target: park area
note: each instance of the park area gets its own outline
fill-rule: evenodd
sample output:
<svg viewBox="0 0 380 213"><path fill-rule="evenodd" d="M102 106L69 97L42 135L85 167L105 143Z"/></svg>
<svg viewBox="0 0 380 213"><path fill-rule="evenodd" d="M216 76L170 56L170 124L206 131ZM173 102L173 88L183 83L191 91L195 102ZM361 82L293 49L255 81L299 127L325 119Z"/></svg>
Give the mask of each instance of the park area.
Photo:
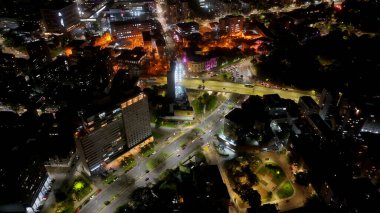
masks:
<svg viewBox="0 0 380 213"><path fill-rule="evenodd" d="M290 198L294 193L294 189L291 182L287 178L285 173L281 167L275 162L264 162L260 157L250 154L242 154L242 155L226 162L225 166L228 174L230 184L236 193L241 197L243 201L250 203L250 199L245 199L247 192L253 191L257 191L260 196L263 203L277 201L275 200Z"/></svg>
<svg viewBox="0 0 380 213"><path fill-rule="evenodd" d="M288 181L284 172L281 167L274 163L266 163L258 169L257 174L259 179L258 190L263 197L265 201L271 201L276 198L272 194L276 194L279 199L287 198L293 195L294 191L292 184Z"/></svg>
<svg viewBox="0 0 380 213"><path fill-rule="evenodd" d="M62 213L70 213L75 211L74 206L74 201L79 202L87 196L92 192L92 189L91 184L89 180L82 176L77 176L72 184L65 183L59 190L55 191L56 204L55 205L49 212Z"/></svg>

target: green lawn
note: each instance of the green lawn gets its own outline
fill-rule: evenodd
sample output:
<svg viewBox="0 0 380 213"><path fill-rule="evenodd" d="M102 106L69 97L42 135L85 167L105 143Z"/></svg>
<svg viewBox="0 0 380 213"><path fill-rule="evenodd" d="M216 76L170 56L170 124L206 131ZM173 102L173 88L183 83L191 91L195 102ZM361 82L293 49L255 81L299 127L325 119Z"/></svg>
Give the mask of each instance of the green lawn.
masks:
<svg viewBox="0 0 380 213"><path fill-rule="evenodd" d="M187 145L187 141L183 141L181 142L180 143L180 147L183 149L185 149Z"/></svg>
<svg viewBox="0 0 380 213"><path fill-rule="evenodd" d="M163 135L157 132L152 132L152 134L155 139L159 139L162 138Z"/></svg>
<svg viewBox="0 0 380 213"><path fill-rule="evenodd" d="M67 200L57 203L56 208L56 209L55 213L70 213L75 212L74 205L74 203L72 199L65 199Z"/></svg>
<svg viewBox="0 0 380 213"><path fill-rule="evenodd" d="M52 57L53 58L59 55L63 50L63 48L59 47L57 48L49 49L50 53Z"/></svg>
<svg viewBox="0 0 380 213"><path fill-rule="evenodd" d="M128 165L123 166L124 171L127 172L132 169L137 165L137 163L135 160L133 161L132 162L127 164Z"/></svg>
<svg viewBox="0 0 380 213"><path fill-rule="evenodd" d="M140 153L143 157L147 157L151 155L151 153L152 155L154 151L154 147L153 144L148 144L144 146L141 149Z"/></svg>
<svg viewBox="0 0 380 213"><path fill-rule="evenodd" d="M285 174L282 169L278 165L272 164L266 164L260 168L258 172L259 173L262 175L266 175L267 174L271 176L272 177L272 181L277 185L281 184L285 179Z"/></svg>
<svg viewBox="0 0 380 213"><path fill-rule="evenodd" d="M173 128L177 127L177 124L172 122L164 122L163 121L162 126L167 127Z"/></svg>
<svg viewBox="0 0 380 213"><path fill-rule="evenodd" d="M219 80L223 81L227 81L232 80L232 75L233 74L226 72L222 74L221 74L217 77L219 77Z"/></svg>
<svg viewBox="0 0 380 213"><path fill-rule="evenodd" d="M72 189L75 196L77 200L81 200L82 199L92 191L92 188L89 182L87 182L84 178L78 177L74 182Z"/></svg>
<svg viewBox="0 0 380 213"><path fill-rule="evenodd" d="M278 197L282 199L285 198L292 196L294 192L294 190L291 183L288 181L286 181L277 192Z"/></svg>
<svg viewBox="0 0 380 213"><path fill-rule="evenodd" d="M116 177L117 176L112 173L111 173L107 175L104 181L105 183L109 184L113 183Z"/></svg>

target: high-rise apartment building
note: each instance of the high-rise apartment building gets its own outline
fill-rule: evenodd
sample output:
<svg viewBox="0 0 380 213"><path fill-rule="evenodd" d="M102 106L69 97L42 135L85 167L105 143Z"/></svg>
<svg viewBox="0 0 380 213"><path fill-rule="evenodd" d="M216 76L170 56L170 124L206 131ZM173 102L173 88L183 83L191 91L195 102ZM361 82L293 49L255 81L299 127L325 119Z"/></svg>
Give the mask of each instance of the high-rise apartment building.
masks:
<svg viewBox="0 0 380 213"><path fill-rule="evenodd" d="M90 174L92 173L102 166L104 166L138 144L147 140L152 140L152 134L150 124L149 112L147 96L142 93L139 93L118 104L114 107L108 109L86 119L75 134L76 145L79 154L83 162L85 171Z"/></svg>
<svg viewBox="0 0 380 213"><path fill-rule="evenodd" d="M319 103L320 110L319 114L323 120L327 120L334 115L334 113L337 109L337 108L339 97L338 93L337 93L323 89Z"/></svg>
<svg viewBox="0 0 380 213"><path fill-rule="evenodd" d="M76 3L72 2L68 2L60 0L53 1L48 1L41 10L41 14L43 19L45 28L46 28L46 32L53 33L61 33L68 32L75 28L80 21L78 8Z"/></svg>
<svg viewBox="0 0 380 213"><path fill-rule="evenodd" d="M244 17L239 15L240 16L229 15L225 17L220 19L219 20L219 28L221 33L224 34L231 35L235 35L241 33L242 33L244 24Z"/></svg>
<svg viewBox="0 0 380 213"><path fill-rule="evenodd" d="M189 4L188 0L167 0L167 4L166 8L167 14L167 22L170 24L176 24L177 22L184 21L190 18L190 11Z"/></svg>

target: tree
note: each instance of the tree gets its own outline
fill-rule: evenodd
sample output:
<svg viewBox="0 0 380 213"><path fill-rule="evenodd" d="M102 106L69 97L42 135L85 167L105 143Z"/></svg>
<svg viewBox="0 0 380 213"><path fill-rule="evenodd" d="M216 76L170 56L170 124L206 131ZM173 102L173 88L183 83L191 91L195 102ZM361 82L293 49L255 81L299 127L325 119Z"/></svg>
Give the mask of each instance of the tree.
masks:
<svg viewBox="0 0 380 213"><path fill-rule="evenodd" d="M67 198L67 194L60 190L57 190L54 194L57 202L59 202L63 201Z"/></svg>
<svg viewBox="0 0 380 213"><path fill-rule="evenodd" d="M138 204L139 205L152 205L156 199L153 194L151 189L147 187L140 187L133 191L133 192L131 196L132 200Z"/></svg>
<svg viewBox="0 0 380 213"><path fill-rule="evenodd" d="M296 179L296 182L301 185L306 186L308 185L309 181L308 173L304 172L299 172L295 175Z"/></svg>
<svg viewBox="0 0 380 213"><path fill-rule="evenodd" d="M255 190L252 189L252 187L245 185L239 185L238 188L235 189L235 191L237 191L243 201L248 202L248 203L251 207L256 209L261 206L261 197L259 193Z"/></svg>
<svg viewBox="0 0 380 213"><path fill-rule="evenodd" d="M161 117L157 117L157 119L155 121L155 128L157 128L161 127L163 120Z"/></svg>
<svg viewBox="0 0 380 213"><path fill-rule="evenodd" d="M315 213L320 212L324 212L329 213L327 212L332 212L330 208L320 199L316 196L311 196L313 197L308 198L304 206L305 210L305 212Z"/></svg>
<svg viewBox="0 0 380 213"><path fill-rule="evenodd" d="M212 95L208 97L207 103L206 110L212 110L214 107L215 109L215 107L217 103L217 97L216 95Z"/></svg>

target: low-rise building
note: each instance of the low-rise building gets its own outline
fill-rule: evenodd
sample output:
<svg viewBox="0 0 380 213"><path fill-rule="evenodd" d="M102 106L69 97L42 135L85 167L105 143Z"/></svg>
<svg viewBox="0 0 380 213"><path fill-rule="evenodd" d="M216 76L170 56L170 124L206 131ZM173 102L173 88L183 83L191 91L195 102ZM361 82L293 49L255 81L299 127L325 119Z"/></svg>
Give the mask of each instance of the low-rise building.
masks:
<svg viewBox="0 0 380 213"><path fill-rule="evenodd" d="M217 67L218 63L217 57L211 57L199 55L194 55L196 56L188 57L187 64L187 71L193 73L197 73L205 71L208 71L216 67Z"/></svg>
<svg viewBox="0 0 380 213"><path fill-rule="evenodd" d="M146 52L141 48L134 48L133 50L129 50L125 49L121 50L120 54L117 57L118 64L121 66L132 64L141 66L146 62L147 56Z"/></svg>
<svg viewBox="0 0 380 213"><path fill-rule="evenodd" d="M175 30L179 36L184 37L191 34L195 33L199 33L199 24L196 22L184 22L176 24Z"/></svg>

